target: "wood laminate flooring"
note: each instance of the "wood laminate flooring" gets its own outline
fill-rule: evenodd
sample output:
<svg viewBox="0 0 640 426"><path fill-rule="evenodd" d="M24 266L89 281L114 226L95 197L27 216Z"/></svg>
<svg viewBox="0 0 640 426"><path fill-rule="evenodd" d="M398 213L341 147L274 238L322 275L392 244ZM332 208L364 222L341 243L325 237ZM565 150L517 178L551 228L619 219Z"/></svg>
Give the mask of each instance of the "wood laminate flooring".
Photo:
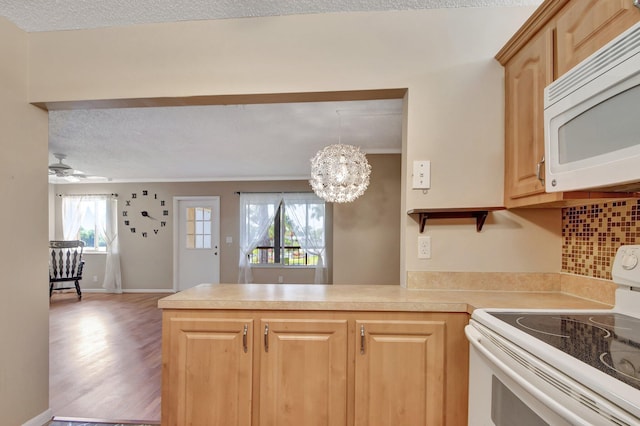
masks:
<svg viewBox="0 0 640 426"><path fill-rule="evenodd" d="M74 292L55 292L50 300L50 406L55 416L108 419L124 419L146 423L160 423L161 370L161 310L157 308L157 301L167 294L119 294L85 293L79 302Z"/></svg>

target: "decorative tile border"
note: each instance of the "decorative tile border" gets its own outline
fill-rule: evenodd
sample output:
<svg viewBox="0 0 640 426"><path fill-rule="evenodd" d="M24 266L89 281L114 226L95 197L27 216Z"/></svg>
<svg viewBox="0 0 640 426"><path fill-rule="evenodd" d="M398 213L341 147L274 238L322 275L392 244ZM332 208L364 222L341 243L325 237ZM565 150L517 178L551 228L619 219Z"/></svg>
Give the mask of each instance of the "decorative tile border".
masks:
<svg viewBox="0 0 640 426"><path fill-rule="evenodd" d="M611 267L616 251L621 245L634 244L640 243L640 222L638 221L640 213L640 199L607 202L563 209L562 216L562 272L596 278L611 280Z"/></svg>

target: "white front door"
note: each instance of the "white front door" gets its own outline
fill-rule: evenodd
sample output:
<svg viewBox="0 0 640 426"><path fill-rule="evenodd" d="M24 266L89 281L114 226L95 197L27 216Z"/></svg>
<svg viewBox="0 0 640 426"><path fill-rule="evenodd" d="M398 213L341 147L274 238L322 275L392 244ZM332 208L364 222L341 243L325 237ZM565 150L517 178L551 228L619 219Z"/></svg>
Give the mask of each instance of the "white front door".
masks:
<svg viewBox="0 0 640 426"><path fill-rule="evenodd" d="M219 283L220 275L219 234L220 236L219 213L219 196L209 197L174 197L174 223L175 234L174 245L174 289L178 291L184 290L202 283Z"/></svg>

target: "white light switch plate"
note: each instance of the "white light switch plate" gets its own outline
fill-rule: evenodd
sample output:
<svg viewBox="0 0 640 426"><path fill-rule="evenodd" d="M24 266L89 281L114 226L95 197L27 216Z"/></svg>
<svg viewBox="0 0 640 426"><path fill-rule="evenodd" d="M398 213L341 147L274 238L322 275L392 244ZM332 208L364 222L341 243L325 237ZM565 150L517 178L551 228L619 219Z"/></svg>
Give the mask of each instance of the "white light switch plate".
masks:
<svg viewBox="0 0 640 426"><path fill-rule="evenodd" d="M430 161L413 161L413 168L412 189L430 189Z"/></svg>

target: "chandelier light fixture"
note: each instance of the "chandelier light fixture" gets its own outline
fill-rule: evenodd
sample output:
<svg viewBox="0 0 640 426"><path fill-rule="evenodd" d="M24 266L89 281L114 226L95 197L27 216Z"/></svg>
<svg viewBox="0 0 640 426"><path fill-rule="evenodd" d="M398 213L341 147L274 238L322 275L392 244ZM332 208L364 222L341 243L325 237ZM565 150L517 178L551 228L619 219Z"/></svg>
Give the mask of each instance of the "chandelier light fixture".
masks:
<svg viewBox="0 0 640 426"><path fill-rule="evenodd" d="M326 147L317 152L311 160L311 178L309 182L316 195L328 202L341 203L351 202L363 194L368 187L371 168L364 153L360 151L359 147L338 143Z"/></svg>

